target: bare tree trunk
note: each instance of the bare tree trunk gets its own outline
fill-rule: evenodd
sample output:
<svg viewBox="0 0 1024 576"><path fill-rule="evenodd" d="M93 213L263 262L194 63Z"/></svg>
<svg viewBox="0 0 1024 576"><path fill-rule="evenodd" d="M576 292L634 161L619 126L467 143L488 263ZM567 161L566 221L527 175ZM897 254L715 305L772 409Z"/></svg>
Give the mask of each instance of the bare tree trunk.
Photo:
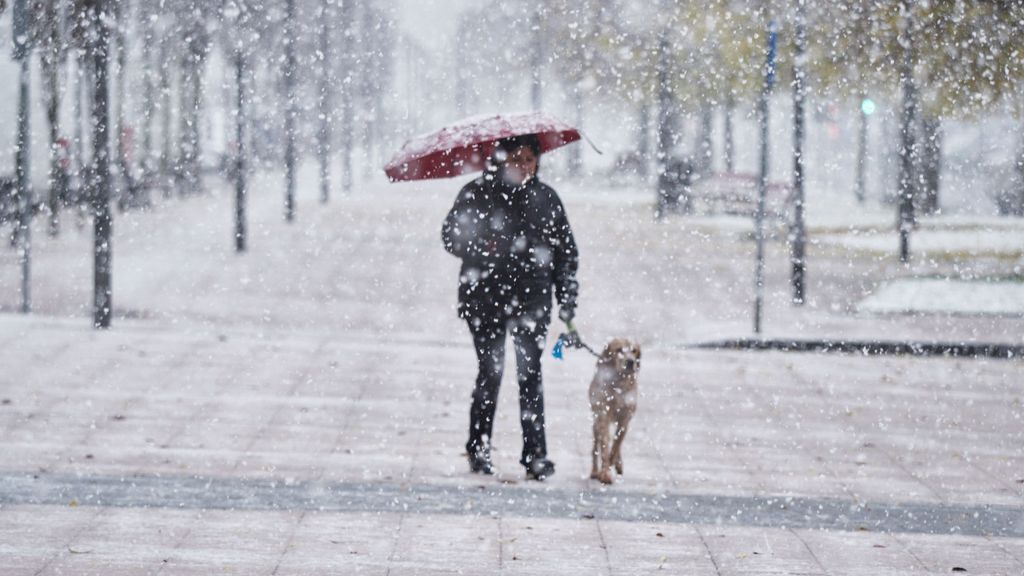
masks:
<svg viewBox="0 0 1024 576"><path fill-rule="evenodd" d="M49 235L54 238L59 234L61 204L67 193L67 172L62 165L62 146L66 146L66 141L61 143L60 127L61 86L60 81L61 61L63 57L60 20L63 15L55 4L49 3L46 8L48 13L46 19L48 27L47 34L48 38L41 60L42 73L44 78L44 89L46 93L46 113L49 131L50 157L50 170L48 204L50 216L49 227Z"/></svg>
<svg viewBox="0 0 1024 576"><path fill-rule="evenodd" d="M189 72L190 76L188 86L189 90L186 110L189 120L186 125L186 181L190 193L199 193L203 191L201 175L201 151L202 89L202 68L203 62L199 60L194 62ZM193 57L201 59L202 55L198 53L194 53Z"/></svg>
<svg viewBox="0 0 1024 576"><path fill-rule="evenodd" d="M144 106L150 106L154 103L156 76L154 70L158 65L153 59L154 53L153 44L155 40L154 21L145 10L140 10L140 14L143 24L143 30L142 53L141 57L143 69L143 96L142 101ZM153 127L156 114L149 110L144 110L142 116L141 134L142 140L141 160L144 174L144 178L148 180L154 167L153 138Z"/></svg>
<svg viewBox="0 0 1024 576"><path fill-rule="evenodd" d="M917 96L913 75L912 28L913 22L910 14L911 6L910 0L903 0L901 9L902 47L903 51L900 72L902 96L902 106L900 124L901 143L900 148L899 199L898 229L900 242L899 255L901 262L908 263L910 259L909 238L915 223L914 207L915 185L915 170L914 161L916 144L915 139L915 120L917 116Z"/></svg>
<svg viewBox="0 0 1024 576"><path fill-rule="evenodd" d="M34 205L31 176L30 86L31 82L31 56L27 49L16 58L19 64L19 77L16 156L16 187L18 215L14 238L18 251L21 273L21 312L26 314L31 311L31 220L33 215Z"/></svg>
<svg viewBox="0 0 1024 576"><path fill-rule="evenodd" d="M673 204L673 191L668 180L669 165L671 161L673 129L673 110L674 104L669 81L669 44L667 36L667 29L663 29L659 41L657 66L658 106L657 150L658 164L658 193L655 216L659 218L663 217Z"/></svg>
<svg viewBox="0 0 1024 576"><path fill-rule="evenodd" d="M1016 165L1017 171L1017 183L1015 207L1016 207L1015 215L1020 216L1024 216L1024 110L1022 110L1021 119L1021 128L1018 133L1019 143Z"/></svg>
<svg viewBox="0 0 1024 576"><path fill-rule="evenodd" d="M640 171L639 176L646 181L649 176L650 156L650 140L649 136L650 116L650 105L648 97L644 95L638 104L638 113L637 150L640 157L639 169Z"/></svg>
<svg viewBox="0 0 1024 576"><path fill-rule="evenodd" d="M368 105L368 109L364 112L365 122L364 151L364 155L366 163L364 167L364 180L371 180L376 171L377 164L376 157L376 151L377 143L375 139L376 133L375 128L375 124L378 120L377 109L377 105Z"/></svg>
<svg viewBox="0 0 1024 576"><path fill-rule="evenodd" d="M542 15L543 3L537 3L535 8L531 17L531 27L533 32L533 36L531 41L530 62L532 75L531 82L531 103L534 111L539 111L542 106L542 80L543 58L543 19Z"/></svg>
<svg viewBox="0 0 1024 576"><path fill-rule="evenodd" d="M94 64L93 103L92 107L94 182L93 206L94 210L94 290L93 321L95 328L107 328L111 325L112 309L112 216L110 210L110 195L111 189L109 147L110 127L108 81L108 34L106 18L99 16L107 11L107 0L89 0L93 8L91 24L96 29L91 42L90 52Z"/></svg>
<svg viewBox="0 0 1024 576"><path fill-rule="evenodd" d="M88 200L91 195L93 180L91 175L92 161L87 155L87 135L85 131L85 127L88 121L86 107L83 102L88 103L88 110L91 110L92 94L91 87L87 87L83 79L89 76L88 54L87 50L76 50L74 58L73 90L74 98L73 117L74 121L73 158L72 172L75 176L76 229L80 230L84 229L89 210Z"/></svg>
<svg viewBox="0 0 1024 576"><path fill-rule="evenodd" d="M386 142L385 134L387 134L386 127L387 116L381 108L378 108L373 127L376 156L375 165L376 169L379 170L384 160L383 155L386 153L384 149Z"/></svg>
<svg viewBox="0 0 1024 576"><path fill-rule="evenodd" d="M247 223L246 210L247 206L246 155L245 128L247 121L245 91L245 73L246 61L242 47L236 47L233 57L235 70L236 98L236 129L235 136L237 143L235 163L235 235L236 251L240 253L247 249Z"/></svg>
<svg viewBox="0 0 1024 576"><path fill-rule="evenodd" d="M723 137L724 143L723 150L726 172L733 173L735 168L734 163L734 157L735 153L734 144L734 128L735 96L731 88L727 93L725 101L724 124Z"/></svg>
<svg viewBox="0 0 1024 576"><path fill-rule="evenodd" d="M805 83L806 77L804 63L806 33L806 6L804 0L797 0L794 41L793 122L794 135L793 148L793 219L789 234L792 295L792 303L797 306L803 306L806 296L806 230L804 214L805 205L804 174L805 114Z"/></svg>
<svg viewBox="0 0 1024 576"><path fill-rule="evenodd" d="M171 72L177 69L173 66L166 66L160 77L160 100L161 122L162 126L161 133L160 171L163 182L164 197L168 198L172 194L175 183L174 167L172 163L174 158L173 145L172 85L171 78ZM170 43L168 37L161 38L160 56L161 62L168 62Z"/></svg>
<svg viewBox="0 0 1024 576"><path fill-rule="evenodd" d="M81 157L80 149L82 144L81 85L79 81L80 67L79 51L72 47L69 51L69 56L65 61L66 68L65 72L67 87L67 91L71 106L71 124L69 128L69 171L72 176L70 186L76 185L74 175L81 174L81 169L84 163Z"/></svg>
<svg viewBox="0 0 1024 576"><path fill-rule="evenodd" d="M189 194L192 190L189 181L193 175L191 162L194 157L194 149L191 145L190 132L191 113L188 109L190 99L187 95L192 77L191 66L191 56L186 52L181 59L179 71L179 80L176 87L178 111L177 115L176 158L172 165L172 171L174 175L175 191L182 196Z"/></svg>
<svg viewBox="0 0 1024 576"><path fill-rule="evenodd" d="M700 124L698 140L696 150L696 172L699 174L706 174L711 170L713 163L712 127L713 121L713 109L709 100L705 99L700 108Z"/></svg>
<svg viewBox="0 0 1024 576"><path fill-rule="evenodd" d="M376 119L376 112L377 104L373 88L373 78L376 72L375 67L375 56L378 49L376 42L376 35L372 33L375 27L373 7L368 3L364 3L362 8L360 32L357 44L364 55L361 59L365 68L361 75L362 80L359 84L360 88L360 100L362 107L360 118L362 123L360 136L364 159L363 174L364 181L370 179L374 173L373 158L374 137L373 124Z"/></svg>
<svg viewBox="0 0 1024 576"><path fill-rule="evenodd" d="M204 11L199 0L192 0L190 12L184 33L187 39L182 67L183 75L181 85L182 102L181 131L179 135L180 171L180 180L184 187L183 192L190 194L202 192L202 184L200 171L201 145L200 125L202 114L202 79L208 43Z"/></svg>
<svg viewBox="0 0 1024 576"><path fill-rule="evenodd" d="M342 104L341 114L342 118L342 188L345 193L351 192L353 183L352 168L354 110L353 91L350 83L343 83L341 88ZM352 53L354 46L353 38L354 32L354 0L342 0L340 21L343 28L343 44L341 52L344 56L342 60L345 68L342 72L342 77L352 74L354 59Z"/></svg>
<svg viewBox="0 0 1024 576"><path fill-rule="evenodd" d="M285 220L289 222L293 221L295 212L296 162L296 148L297 110L296 77L298 73L295 46L297 40L296 21L296 0L287 0L285 43L284 81L286 94L285 113L285 172L286 182L285 205Z"/></svg>
<svg viewBox="0 0 1024 576"><path fill-rule="evenodd" d="M116 25L116 91L116 128L114 133L116 137L116 163L119 179L118 207L123 210L135 204L137 200L134 196L136 192L132 178L131 165L131 157L132 128L127 120L128 98L127 83L127 45L128 35L126 27L131 10L131 0L119 0L113 3Z"/></svg>
<svg viewBox="0 0 1024 576"><path fill-rule="evenodd" d="M922 135L922 155L921 170L922 174L920 182L923 188L919 197L919 207L924 214L933 215L939 211L939 193L942 163L942 133L941 120L934 116L926 116L921 119Z"/></svg>
<svg viewBox="0 0 1024 576"><path fill-rule="evenodd" d="M318 146L317 152L319 161L320 175L320 199L322 203L328 203L330 192L330 158L333 115L331 111L333 102L332 93L334 83L332 73L333 57L330 40L330 24L333 20L333 3L326 0L321 1L321 18L319 36L320 65L318 69L319 78L318 95L318 104L319 126L317 142Z"/></svg>

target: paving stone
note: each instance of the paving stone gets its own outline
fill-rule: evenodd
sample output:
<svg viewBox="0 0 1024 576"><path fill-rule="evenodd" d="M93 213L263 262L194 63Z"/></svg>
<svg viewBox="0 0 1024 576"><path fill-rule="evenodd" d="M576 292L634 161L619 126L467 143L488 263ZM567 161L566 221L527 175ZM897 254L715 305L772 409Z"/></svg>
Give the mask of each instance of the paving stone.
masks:
<svg viewBox="0 0 1024 576"><path fill-rule="evenodd" d="M252 196L252 227L258 239L243 259L225 249L222 215L230 212L229 195L162 204L157 210L118 217L118 309L137 312L103 333L91 330L80 306L88 300L87 237L71 233L52 240L41 230L34 251L38 309L33 317L0 315L0 417L0 477L39 475L73 484L112 479L145 484L161 496L147 508L92 506L60 494L47 504L0 504L0 573L84 574L195 573L367 574L554 573L632 574L666 570L689 574L886 574L947 572L946 565L966 557L970 573L1021 574L1024 534L922 535L892 519L877 532L787 529L759 524L789 518L781 508L762 507L756 519L715 507L723 501L749 505L790 497L821 507L870 502L873 511L975 512L1006 519L1024 505L1023 365L1018 361L699 351L682 344L750 332L747 293L750 248L743 235L704 229L690 218L651 227L647 204L577 191L565 196L584 253L579 324L592 345L615 334L635 334L645 346L639 409L624 447L626 474L608 488L589 480L591 433L586 391L594 370L594 358L572 350L562 362L544 358L550 453L559 470L546 484L525 483L518 460L521 444L512 358L508 358L494 437L498 479L468 474L463 449L475 363L466 327L452 312L458 263L437 246L437 227L452 198L448 186L357 195L308 215L303 227L281 227L276 193L262 182ZM1019 318L871 317L847 314L861 295L893 273L872 258L812 253L820 279L809 307L793 309L785 294L769 291L765 318L771 336L930 338L1019 338ZM272 481L255 507L197 506L188 494L160 491L197 477L208 483L207 496L247 489L245 482ZM689 524L650 518L615 519L664 499L694 502ZM990 273L1002 263L916 263L910 273ZM396 498L450 491L422 510L397 510ZM770 286L785 285L783 248L768 248ZM15 267L0 267L0 306L17 284ZM380 493L350 492L333 502L323 486L378 486ZM498 497L532 503L530 515L495 504ZM617 515L602 516L593 502L603 503Z"/></svg>
<svg viewBox="0 0 1024 576"><path fill-rule="evenodd" d="M596 521L588 520L550 522L516 518L507 518L500 521L500 532L502 545L501 558L502 573L515 574L562 574L567 566L571 566L574 573L605 574L609 572L609 558Z"/></svg>
<svg viewBox="0 0 1024 576"><path fill-rule="evenodd" d="M826 572L817 559L797 534L788 530L757 530L738 528L710 527L696 527L713 560L718 573L723 575L742 574L825 574Z"/></svg>
<svg viewBox="0 0 1024 576"><path fill-rule="evenodd" d="M947 536L940 538L930 538L907 534L894 534L893 538L898 541L912 554L933 573L956 573L953 568L962 568L966 574L984 574L996 576L1011 576L1024 573L1024 562L1016 558L999 543L988 539L980 541L976 538L965 538L957 536Z"/></svg>
<svg viewBox="0 0 1024 576"><path fill-rule="evenodd" d="M299 576L310 574L386 574L392 565L389 560L395 549L395 540L401 520L400 514L354 514L310 513L305 516L293 535L288 552L282 559L277 571L280 576L290 575Z"/></svg>
<svg viewBox="0 0 1024 576"><path fill-rule="evenodd" d="M631 523L612 521L601 521L600 527L603 538L608 544L608 553L611 573L616 575L647 574L660 572L698 576L709 576L718 574L709 554L697 532L692 526L650 523Z"/></svg>
<svg viewBox="0 0 1024 576"><path fill-rule="evenodd" d="M889 535L883 533L851 532L799 531L800 537L829 574L839 574L847 576L864 576L882 573L897 576L927 573L927 568L922 561ZM947 536L938 536L929 538L942 543Z"/></svg>

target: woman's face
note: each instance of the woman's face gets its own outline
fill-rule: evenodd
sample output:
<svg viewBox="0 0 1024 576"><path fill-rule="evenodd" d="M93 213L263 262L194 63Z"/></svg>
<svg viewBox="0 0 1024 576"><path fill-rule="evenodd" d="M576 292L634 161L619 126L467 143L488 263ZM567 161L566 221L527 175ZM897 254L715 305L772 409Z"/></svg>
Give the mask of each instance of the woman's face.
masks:
<svg viewBox="0 0 1024 576"><path fill-rule="evenodd" d="M533 152L531 148L527 146L521 146L512 151L508 156L505 165L504 174L504 178L507 183L514 186L522 185L532 178L536 175L538 162L537 157Z"/></svg>

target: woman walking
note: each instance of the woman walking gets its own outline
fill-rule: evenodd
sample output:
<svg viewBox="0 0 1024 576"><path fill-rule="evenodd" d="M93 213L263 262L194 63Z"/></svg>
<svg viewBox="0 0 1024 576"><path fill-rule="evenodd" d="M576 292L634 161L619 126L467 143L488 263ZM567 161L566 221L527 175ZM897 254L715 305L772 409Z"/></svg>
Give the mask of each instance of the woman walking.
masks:
<svg viewBox="0 0 1024 576"><path fill-rule="evenodd" d="M461 190L442 227L442 240L447 251L461 259L458 315L467 321L475 346L478 363L478 374L471 404L469 434L466 446L471 472L493 474L490 447L499 387L504 368L506 334L512 337L516 357L523 446L521 461L528 478L542 480L554 474L554 463L547 458L541 361L554 298L559 305L559 318L570 324L576 308L578 252L563 206L556 192L537 178L541 144L534 134L500 140L484 173Z"/></svg>

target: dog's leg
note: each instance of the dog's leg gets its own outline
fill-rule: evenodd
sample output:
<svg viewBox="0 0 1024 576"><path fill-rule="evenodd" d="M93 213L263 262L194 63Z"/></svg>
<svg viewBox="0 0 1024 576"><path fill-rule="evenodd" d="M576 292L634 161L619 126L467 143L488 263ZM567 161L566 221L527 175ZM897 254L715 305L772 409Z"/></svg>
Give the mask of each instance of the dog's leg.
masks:
<svg viewBox="0 0 1024 576"><path fill-rule="evenodd" d="M621 451L622 444L624 440L632 414L626 413L616 418L616 430L609 457L610 462L614 465L616 471L619 475L623 475L623 467Z"/></svg>
<svg viewBox="0 0 1024 576"><path fill-rule="evenodd" d="M596 412L592 414L593 420L592 426L593 434L592 461L592 468L590 476L591 479L598 479L601 465L601 454L600 450L601 442L601 428L603 424L603 420Z"/></svg>
<svg viewBox="0 0 1024 576"><path fill-rule="evenodd" d="M602 413L597 419L595 423L595 450L597 454L598 467L596 476L592 476L604 484L612 484L612 476L610 470L611 462L609 458L610 442L609 434L610 430L610 415L602 408Z"/></svg>

